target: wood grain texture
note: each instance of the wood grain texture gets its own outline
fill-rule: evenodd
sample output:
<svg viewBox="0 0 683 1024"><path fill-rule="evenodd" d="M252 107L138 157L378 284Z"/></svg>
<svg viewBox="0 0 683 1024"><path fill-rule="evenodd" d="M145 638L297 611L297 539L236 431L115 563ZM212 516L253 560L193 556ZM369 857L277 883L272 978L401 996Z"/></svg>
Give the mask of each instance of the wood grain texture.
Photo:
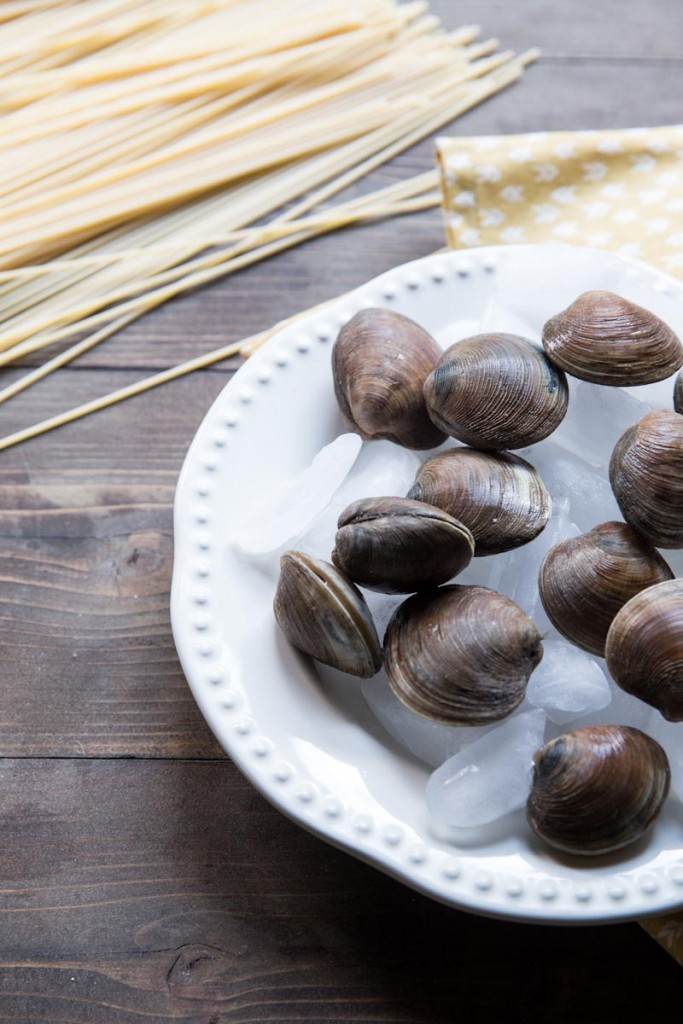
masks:
<svg viewBox="0 0 683 1024"><path fill-rule="evenodd" d="M680 970L637 925L565 930L490 921L440 906L305 833L269 806L221 753L190 697L175 654L168 615L172 557L172 502L178 471L196 428L236 365L233 360L0 455L0 643L3 655L0 727L0 1019L23 1024L160 1024L167 1021L207 1024L305 1021L314 1024L461 1024L491 1020L525 1024L680 1020ZM545 54L518 85L467 115L451 130L466 134L657 124L681 120L683 7L678 0L516 0L435 0L432 6L449 27L472 21L516 50L540 43ZM357 286L382 271L442 246L441 216L435 211L324 237L156 311L81 361L0 409L2 434L135 380L138 376L272 325L278 319ZM372 176L377 187L432 167L433 142L428 140Z"/></svg>
<svg viewBox="0 0 683 1024"><path fill-rule="evenodd" d="M119 406L36 442L6 452L0 464L0 644L4 652L3 685L5 712L0 718L0 755L219 756L220 751L192 700L178 661L170 629L169 600L173 553L172 512L175 483L190 439L205 410L225 383L224 373L206 373L153 392L145 401L144 424L133 414L133 404ZM28 422L129 380L132 375L91 370L46 382L41 402L36 390L0 410L0 429L8 430L10 412L15 423Z"/></svg>
<svg viewBox="0 0 683 1024"><path fill-rule="evenodd" d="M444 908L303 832L270 807L228 762L7 761L3 762L3 883L0 892L0 1020L78 1022L184 1021L192 1024L302 1021L450 1024L454 1021L613 1021L654 1019L663 1024L679 1020L674 997L680 990L679 970L644 933L632 926L582 929L552 929L490 921Z"/></svg>

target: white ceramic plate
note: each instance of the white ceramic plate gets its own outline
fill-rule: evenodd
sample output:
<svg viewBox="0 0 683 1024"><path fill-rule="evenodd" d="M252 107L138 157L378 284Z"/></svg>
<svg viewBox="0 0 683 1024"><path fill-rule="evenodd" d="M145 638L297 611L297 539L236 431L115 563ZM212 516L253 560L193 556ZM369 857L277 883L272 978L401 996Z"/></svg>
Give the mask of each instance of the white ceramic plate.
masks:
<svg viewBox="0 0 683 1024"><path fill-rule="evenodd" d="M330 349L341 325L363 306L385 306L414 318L439 338L454 340L476 330L484 305L504 280L504 292L513 298L511 315L543 321L588 288L612 288L658 313L683 335L683 285L652 267L611 254L565 246L508 246L436 255L399 267L275 335L232 379L210 409L191 446L178 485L175 509L175 558L171 610L176 645L193 694L219 742L252 783L281 811L320 837L382 869L412 887L453 906L490 915L529 921L586 923L634 918L683 906L683 817L679 803L670 801L650 836L621 854L587 861L553 854L531 834L520 811L513 828L480 830L470 843L457 845L430 824L423 797L429 771L392 744L359 701L332 699L320 684L313 668L283 641L272 616L273 581L240 558L231 541L272 489L304 468L318 450L344 430L334 399L330 371Z"/></svg>

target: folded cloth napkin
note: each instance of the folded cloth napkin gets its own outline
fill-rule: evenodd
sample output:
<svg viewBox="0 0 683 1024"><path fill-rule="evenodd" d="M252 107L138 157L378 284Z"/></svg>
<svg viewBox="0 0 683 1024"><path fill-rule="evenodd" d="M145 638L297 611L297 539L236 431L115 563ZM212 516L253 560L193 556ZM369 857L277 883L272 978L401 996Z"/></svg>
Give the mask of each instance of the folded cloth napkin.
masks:
<svg viewBox="0 0 683 1024"><path fill-rule="evenodd" d="M683 125L665 127L603 131L547 132L521 135L439 139L437 144L448 244L454 248L517 243L559 241L605 249L645 260L683 279ZM683 912L641 921L644 928L683 966Z"/></svg>

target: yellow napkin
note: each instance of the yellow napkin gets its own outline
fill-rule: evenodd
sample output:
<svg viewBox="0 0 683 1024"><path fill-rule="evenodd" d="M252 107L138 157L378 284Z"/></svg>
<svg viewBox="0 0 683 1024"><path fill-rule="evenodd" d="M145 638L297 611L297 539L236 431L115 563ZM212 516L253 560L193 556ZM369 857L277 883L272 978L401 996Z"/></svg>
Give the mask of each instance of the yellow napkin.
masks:
<svg viewBox="0 0 683 1024"><path fill-rule="evenodd" d="M437 143L449 246L460 247L513 243L558 241L609 249L648 261L683 278L683 124L669 127L606 131L555 132L472 138L441 138Z"/></svg>
<svg viewBox="0 0 683 1024"><path fill-rule="evenodd" d="M683 125L665 127L606 131L553 132L471 138L441 138L437 142L448 244L455 248L516 243L559 241L608 249L644 260L683 278ZM642 921L643 927L683 966L683 912Z"/></svg>

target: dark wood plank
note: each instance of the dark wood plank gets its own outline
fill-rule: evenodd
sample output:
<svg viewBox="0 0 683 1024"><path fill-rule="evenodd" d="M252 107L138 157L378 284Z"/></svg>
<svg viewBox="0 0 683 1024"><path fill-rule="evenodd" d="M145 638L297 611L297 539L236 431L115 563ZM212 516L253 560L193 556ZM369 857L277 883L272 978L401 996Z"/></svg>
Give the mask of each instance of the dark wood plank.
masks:
<svg viewBox="0 0 683 1024"><path fill-rule="evenodd" d="M566 930L496 922L457 912L428 900L302 831L269 806L228 762L4 761L1 766L3 786L3 884L0 893L0 1020L128 1024L140 1020L224 1024L288 1021L447 1024L494 1019L524 1022L552 1020L617 1022L652 1019L664 1024L678 1020L679 969L636 925Z"/></svg>
<svg viewBox="0 0 683 1024"><path fill-rule="evenodd" d="M462 0L455 4L448 0L430 0L430 6L447 25L474 23L480 25L485 37L494 36L500 39L503 46L521 50L532 45L540 46L545 58L563 60L574 57L584 60L620 61L627 60L630 66L634 61L681 60L680 42L683 25L683 12L678 0L600 0L574 0L570 3L542 0Z"/></svg>
<svg viewBox="0 0 683 1024"><path fill-rule="evenodd" d="M225 382L225 374L206 373L152 393L135 416L132 404L119 406L59 433L5 453L0 463L0 641L3 651L3 713L0 717L0 755L216 756L221 753L191 698L175 653L168 612L173 555L172 508L176 479L190 439L206 409ZM68 374L65 382L45 382L42 398L31 392L17 402L28 421L126 381L131 375L94 372ZM5 406L0 411L3 430L22 421Z"/></svg>

